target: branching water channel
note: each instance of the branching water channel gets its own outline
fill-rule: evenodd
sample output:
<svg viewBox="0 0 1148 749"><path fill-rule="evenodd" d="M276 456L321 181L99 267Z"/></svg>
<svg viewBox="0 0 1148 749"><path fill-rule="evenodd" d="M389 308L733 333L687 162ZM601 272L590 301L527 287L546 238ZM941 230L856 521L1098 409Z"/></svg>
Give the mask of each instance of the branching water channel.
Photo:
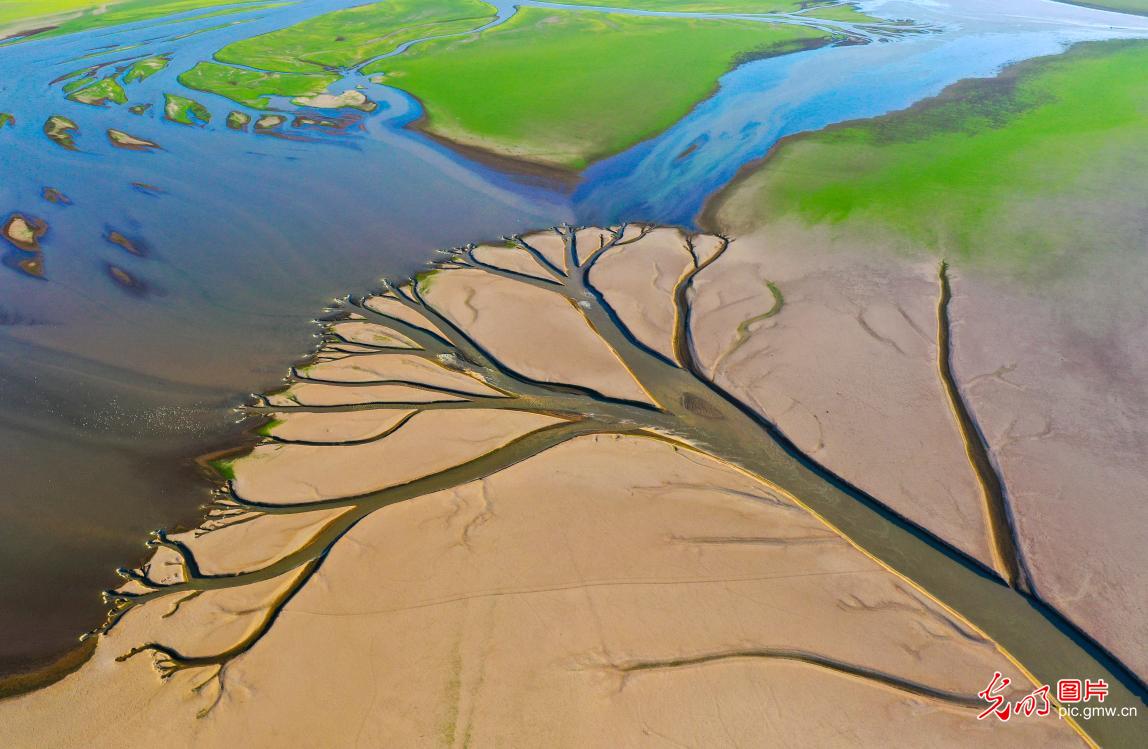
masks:
<svg viewBox="0 0 1148 749"><path fill-rule="evenodd" d="M17 210L46 219L43 279L0 268L0 445L9 467L2 513L8 521L0 561L0 618L19 635L0 644L0 668L14 669L63 651L100 608L92 592L106 585L107 571L131 556L144 529L194 519L194 507L206 492L189 459L197 453L234 442L237 429L227 410L241 393L266 390L307 342L309 318L324 300L385 273L398 278L416 270L435 248L571 220L594 223L635 220L691 225L706 198L785 135L904 107L963 77L989 75L1007 62L1057 51L1077 40L1148 35L1146 19L1034 0L940 6L907 2L863 3L864 10L888 19L911 18L916 24L848 24L793 14L700 16L807 25L839 35L846 44L749 63L722 77L718 91L662 135L588 168L575 189L499 172L408 129L422 106L405 92L369 81L360 71L375 58L346 70L332 92L359 85L381 106L345 131L292 139L231 132L220 116L202 129L165 122L159 110L125 121L123 110L67 102L55 80L84 66L121 64L159 53L171 58L168 67L136 85L132 95L161 102L165 92L188 96L214 111L245 110L228 99L182 87L177 76L230 43L360 3L349 0L310 0L301 3L234 6L233 13L206 18L193 14L0 47L0 111L13 113L15 124L0 128L0 215ZM76 121L79 150L66 152L46 138L42 126L56 114ZM523 5L593 13L603 8L528 2L496 2L497 16L485 28L504 23ZM143 154L116 148L103 135L115 127L163 148ZM388 54L401 55L416 39Z"/></svg>
<svg viewBox="0 0 1148 749"><path fill-rule="evenodd" d="M627 325L599 284L610 275L598 263L646 242L654 227L630 225L606 230L563 227L552 233L513 238L509 248L464 246L413 281L388 286L376 295L343 301L337 319L324 325L324 344L306 370L295 370L285 390L255 399L247 409L282 420L319 414L332 422L345 414L374 412L395 421L368 441L400 440L409 424L435 412L486 412L493 421L515 412L551 417L555 423L525 432L496 449L436 471L374 491L315 499L283 499L251 479L252 497L234 481L222 490L200 532L179 538L157 531L150 544L165 553L139 569L120 570L128 585L106 594L113 611L99 634L105 634L140 605L172 603L175 616L180 605L203 594L275 580L287 581L238 641L216 652L190 652L159 638L130 647L120 661L151 653L163 677L191 669L205 670L196 690L217 681L208 712L221 697L227 665L256 646L333 550L363 520L386 507L486 478L576 438L607 434L663 441L732 465L813 514L856 547L939 602L993 642L1037 683L1053 683L1071 673L1111 684L1107 705L1144 707L1144 688L1137 679L1031 594L1027 581L1019 579L1019 551L1007 523L989 522L987 531L997 554L997 570L988 570L948 543L899 516L800 452L772 423L715 384L696 355L695 282L721 262L730 244L727 238L703 235L680 237L688 262L667 294L673 305L670 354L662 353ZM471 290L497 280L491 297L513 299L516 286L549 295L577 311L574 324L588 326L646 394L643 401L605 394L601 383L591 376L560 382L526 376L443 309L445 291L433 297L428 291L463 273ZM284 549L266 566L222 572L204 571L199 540L252 521L269 521L316 512L322 522L313 535ZM723 656L789 659L849 674L907 692L968 706L977 700L809 653L769 649L729 653ZM982 481L988 516L1007 515L999 477L991 470L970 409L955 390L949 393L969 449L970 466ZM937 275L938 377L951 382L948 360L950 283L944 263ZM1143 731L1137 720L1095 720L1079 728L1103 745L1130 746ZM449 384L411 372L414 360L451 378ZM630 663L625 673L696 661ZM312 443L335 452L361 442L333 440ZM272 428L267 447L303 444L278 438ZM550 333L558 338L572 333L554 321Z"/></svg>

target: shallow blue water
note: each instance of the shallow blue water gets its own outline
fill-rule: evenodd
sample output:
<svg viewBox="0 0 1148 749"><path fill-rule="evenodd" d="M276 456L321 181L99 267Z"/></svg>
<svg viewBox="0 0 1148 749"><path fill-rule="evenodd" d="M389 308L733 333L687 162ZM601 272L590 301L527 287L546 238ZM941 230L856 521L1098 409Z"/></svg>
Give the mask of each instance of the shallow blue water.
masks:
<svg viewBox="0 0 1148 749"><path fill-rule="evenodd" d="M909 36L894 42L824 48L745 64L721 78L719 91L663 134L627 152L591 166L573 197L576 214L583 223L611 223L637 216L691 227L705 200L727 183L744 165L765 155L782 137L849 120L871 117L910 106L960 79L991 76L1007 63L1060 52L1076 41L1148 35L1148 20L1036 0L1019 2L953 2L958 10L939 4L871 3L872 12L894 18L910 17L940 29L939 33Z"/></svg>
<svg viewBox="0 0 1148 749"><path fill-rule="evenodd" d="M0 111L16 114L16 127L0 128L0 218L15 210L43 218L51 225L44 244L44 280L0 266L0 461L5 479L0 500L0 626L22 635L0 640L0 669L60 647L100 614L95 591L111 582L110 569L129 559L146 529L191 517L206 487L190 468L190 455L236 440L229 408L247 392L269 388L312 342L310 320L333 295L370 288L381 275L406 275L427 261L433 249L572 220L587 223L640 220L691 225L706 198L783 136L907 106L964 77L990 75L1008 62L1056 52L1076 40L1148 35L1148 20L1037 0L866 3L883 18L911 18L932 30L926 34L855 33L885 42L827 48L746 64L722 78L718 92L665 133L588 169L577 189L498 172L406 128L422 111L412 97L349 72L333 91L360 84L381 107L342 133L307 131L305 140L230 131L223 115L238 106L224 98L184 89L175 76L232 41L277 29L362 0L306 0L292 6L247 8L232 16L144 23L0 47ZM171 56L168 69L128 89L133 102L154 102L144 116L67 101L52 81L87 65L117 63L151 53ZM161 109L163 92L188 94L216 115L203 129L164 121ZM65 151L42 135L44 121L61 114L79 123L78 152ZM113 148L104 135L110 126L159 143L164 150L141 154ZM127 235L147 252L139 258L104 240L111 229ZM110 264L138 279L138 289L125 290L110 276ZM46 186L69 196L71 206L52 205L40 196ZM514 14L514 2L499 0L499 23Z"/></svg>

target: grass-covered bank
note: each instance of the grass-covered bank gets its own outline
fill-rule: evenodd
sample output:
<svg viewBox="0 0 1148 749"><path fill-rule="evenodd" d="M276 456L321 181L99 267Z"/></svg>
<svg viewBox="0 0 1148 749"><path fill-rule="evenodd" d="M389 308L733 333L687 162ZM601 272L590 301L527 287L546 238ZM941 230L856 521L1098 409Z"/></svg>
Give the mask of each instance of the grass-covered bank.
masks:
<svg viewBox="0 0 1148 749"><path fill-rule="evenodd" d="M270 33L253 37L228 45L214 54L215 61L202 62L180 76L180 83L193 89L219 94L246 106L262 109L269 107L272 96L291 97L312 96L323 92L342 76L336 70L348 68L394 50L403 43L425 36L469 31L493 19L495 8L479 0L391 0L328 13Z"/></svg>
<svg viewBox="0 0 1148 749"><path fill-rule="evenodd" d="M719 77L744 60L794 51L830 42L830 33L816 29L743 20L641 16L596 11L522 7L511 20L477 34L471 33L495 18L495 8L479 0L391 0L328 13L285 28L229 45L179 78L185 86L222 95L248 107L267 108L273 96L311 96L328 88L342 72L368 62L364 72L418 97L427 111L419 126L432 135L464 147L549 168L576 171L595 160L619 152L666 129L714 91ZM770 0L759 2L669 2L666 10L759 12L805 10L810 14L858 14L851 6ZM395 57L369 62L414 39L425 40ZM641 9L652 4L639 0L624 5Z"/></svg>
<svg viewBox="0 0 1148 749"><path fill-rule="evenodd" d="M376 66L376 72L386 72L385 81L417 96L426 108L425 130L449 140L522 159L570 169L581 169L594 160L620 151L665 129L714 91L718 78L743 59L793 51L827 41L828 36L807 28L738 21L648 17L524 8L510 22L477 36L429 42Z"/></svg>
<svg viewBox="0 0 1148 749"><path fill-rule="evenodd" d="M742 232L782 219L797 219L805 224L829 226L837 238L879 239L910 248L924 248L967 261L990 262L1032 272L1081 259L1086 253L1133 246L1144 239L1143 195L1148 191L1148 42L1082 43L1065 53L1013 65L996 78L964 81L906 110L873 119L844 124L784 141L761 163L751 167L708 206L706 224Z"/></svg>
<svg viewBox="0 0 1148 749"><path fill-rule="evenodd" d="M1148 15L1148 0L1057 0L1070 4L1099 9L1139 15Z"/></svg>
<svg viewBox="0 0 1148 749"><path fill-rule="evenodd" d="M180 13L199 11L212 12L217 6L236 5L259 2L259 0L50 0L6 0L0 3L0 39L10 36L30 38L71 33L96 28L108 27Z"/></svg>

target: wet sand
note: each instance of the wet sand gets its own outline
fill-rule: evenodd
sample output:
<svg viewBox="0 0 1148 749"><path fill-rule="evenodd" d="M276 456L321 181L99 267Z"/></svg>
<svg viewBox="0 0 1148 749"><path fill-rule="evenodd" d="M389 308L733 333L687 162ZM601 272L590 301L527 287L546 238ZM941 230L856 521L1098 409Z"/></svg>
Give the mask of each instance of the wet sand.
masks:
<svg viewBox="0 0 1148 749"><path fill-rule="evenodd" d="M82 734L89 745L311 742L477 745L581 745L665 739L690 744L777 739L793 745L824 746L847 734L870 744L925 732L940 743L1016 746L1079 745L1072 723L1054 718L980 722L978 692L996 670L1010 676L1017 698L1031 689L1028 668L1047 680L1047 658L1074 667L1066 641L1047 653L1029 649L953 590L928 590L929 570L901 571L863 527L849 527L815 474L793 473L755 424L755 417L698 382L705 371L768 417L774 410L759 377L801 368L809 353L779 367L792 348L770 349L787 329L825 330L818 316L834 312L831 265L788 271L783 250L759 237L735 241L631 226L621 233L532 234L520 246L464 248L417 282L347 306L348 320L331 324L321 356L296 371L290 388L257 400L251 411L273 418L265 443L223 467L235 479L196 532L155 536L155 554L111 598L115 613L86 666L45 690L0 703L0 738L17 745L31 735L65 744ZM947 414L927 330L929 275L923 266L885 282L900 290L906 314L890 316L872 302L843 334L835 361L816 362L808 372L869 366L909 372L901 386L918 393L915 412L870 426L848 415L830 422L817 458L849 479L854 459L847 437L862 424L888 443L892 459L868 472L874 491L910 472L971 473ZM945 509L973 500L924 485L910 492L926 522L983 556L983 534L944 525ZM801 410L780 408L778 423L804 449ZM891 526L881 531L912 557L921 539ZM855 315L857 302L890 289L861 285L836 314ZM1026 638L1051 636L1034 619L1020 622ZM874 402L847 395L839 403L861 413ZM765 317L779 298L765 290L771 280L783 291L784 307ZM881 337L898 343L903 355L891 358ZM926 414L917 442L908 422ZM955 548L942 564L968 565ZM1087 725L1099 735L1119 725Z"/></svg>
<svg viewBox="0 0 1148 749"><path fill-rule="evenodd" d="M23 670L75 648L77 636L100 623L103 609L98 592L113 583L116 566L141 562L142 540L151 528L193 526L212 486L194 459L199 455L241 444L245 438L232 410L248 394L277 386L290 363L315 344L312 320L330 296L376 274L361 271L365 266L402 274L418 266L432 249L415 243L398 252L374 222L318 229L341 236L339 251L315 255L316 231L284 237L251 236L251 244L215 241L229 232L226 219L182 239L143 233L152 246L149 258L139 258L60 219L43 240L48 282L3 274L0 294L33 283L41 284L26 305L0 304L0 396L7 405L0 417L0 442L6 465L0 559L0 620L12 635L0 641L0 674ZM125 293L109 278L89 278L103 269L91 255L115 259L149 284L150 294ZM328 267L334 256L350 260L343 271ZM228 254L243 251L250 262L228 263ZM68 292L94 286L92 296ZM469 217L483 224L496 219ZM262 331L253 342L248 331Z"/></svg>
<svg viewBox="0 0 1148 749"><path fill-rule="evenodd" d="M1060 194L1014 192L999 200L1002 228L1031 226L1053 215L1074 232L1041 245L1043 252L1020 266L991 255L952 259L952 366L956 385L983 436L989 460L996 468L1017 551L1019 575L1032 590L1145 680L1148 664L1142 644L1148 636L1148 584L1141 573L1148 561L1140 531L1148 522L1141 496L1148 479L1141 456L1148 450L1148 393L1144 381L1146 340L1144 239L1148 231L1143 212L1126 198L1138 173L1136 153L1117 138L1079 182L1069 182ZM795 219L762 216L760 163L710 203L703 222L775 238L785 257L826 258L847 278L866 278L866 268L883 264L889 277L920 264L934 264L940 260L895 231L852 221L810 227ZM954 85L951 95L1011 84L1015 71L998 79ZM884 334L891 356L896 338ZM1021 72L1035 63L1016 65Z"/></svg>

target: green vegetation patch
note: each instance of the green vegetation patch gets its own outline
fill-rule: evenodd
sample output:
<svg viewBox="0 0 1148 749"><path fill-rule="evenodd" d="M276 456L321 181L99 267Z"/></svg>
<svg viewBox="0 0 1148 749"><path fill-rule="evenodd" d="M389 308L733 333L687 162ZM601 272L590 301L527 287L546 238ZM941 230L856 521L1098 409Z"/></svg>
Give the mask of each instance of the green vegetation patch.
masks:
<svg viewBox="0 0 1148 749"><path fill-rule="evenodd" d="M851 3L806 3L802 15L815 18L858 23L882 22L884 19L879 19L861 12L855 4Z"/></svg>
<svg viewBox="0 0 1148 749"><path fill-rule="evenodd" d="M62 147L69 150L76 150L75 141L75 134L79 132L77 124L70 119L59 115L53 115L48 118L43 127L43 132L48 138Z"/></svg>
<svg viewBox="0 0 1148 749"><path fill-rule="evenodd" d="M167 67L170 61L167 57L161 56L154 56L137 61L128 67L124 73L123 80L126 83L133 83L145 80L155 74L161 71Z"/></svg>
<svg viewBox="0 0 1148 749"><path fill-rule="evenodd" d="M271 105L270 96L290 97L311 96L324 92L331 84L339 80L340 76L334 73L287 73L265 72L243 69L212 62L202 62L179 76L179 82L188 88L222 95L238 103L257 109L265 109Z"/></svg>
<svg viewBox="0 0 1148 749"><path fill-rule="evenodd" d="M256 433L263 436L272 436L277 428L285 422L284 420L273 418L256 430Z"/></svg>
<svg viewBox="0 0 1148 749"><path fill-rule="evenodd" d="M811 3L800 0L617 0L610 2L603 0L563 0L563 4L621 8L669 12L743 13L794 12Z"/></svg>
<svg viewBox="0 0 1148 749"><path fill-rule="evenodd" d="M91 105L102 106L109 102L121 105L127 102L127 96L122 86L112 76L75 90L66 97L72 100Z"/></svg>
<svg viewBox="0 0 1148 749"><path fill-rule="evenodd" d="M91 70L81 70L69 74L59 79L61 81L67 81L63 87L64 93L71 93L84 87L91 85L97 81L95 73Z"/></svg>
<svg viewBox="0 0 1148 749"><path fill-rule="evenodd" d="M1140 15L1148 15L1148 0L1059 0L1069 4L1133 14Z"/></svg>
<svg viewBox="0 0 1148 749"><path fill-rule="evenodd" d="M668 12L726 13L741 14L786 13L801 12L805 15L832 20L871 22L875 19L858 11L854 3L831 0L820 2L816 0L617 0L611 3L604 0L564 0L563 4L609 7ZM1129 3L1148 0L1125 0Z"/></svg>
<svg viewBox="0 0 1148 749"><path fill-rule="evenodd" d="M237 111L232 111L227 115L226 122L228 128L234 130L245 130L250 123L251 117L245 113Z"/></svg>
<svg viewBox="0 0 1148 749"><path fill-rule="evenodd" d="M0 4L0 30L4 29L17 23L70 13L89 11L103 4L93 0L8 0Z"/></svg>
<svg viewBox="0 0 1148 749"><path fill-rule="evenodd" d="M756 172L721 198L717 222L740 231L783 217L797 217L805 223L835 226L840 237L892 237L910 247L925 248L961 259L984 261L1027 272L1080 260L1090 252L1137 247L1148 176L1148 42L1115 41L1078 45L1062 55L1032 60L1011 67L996 79L965 81L903 112L837 127L787 142Z"/></svg>
<svg viewBox="0 0 1148 749"><path fill-rule="evenodd" d="M270 71L289 73L313 73L317 70L347 68L393 51L404 42L428 36L465 32L478 27L495 18L495 8L479 0L389 0L325 14L284 29L236 42L220 50L215 56L217 60Z"/></svg>
<svg viewBox="0 0 1148 749"><path fill-rule="evenodd" d="M222 478L229 481L234 480L236 476L234 468L235 459L231 458L222 458L208 461L208 465Z"/></svg>
<svg viewBox="0 0 1148 749"><path fill-rule="evenodd" d="M221 5L241 5L257 2L261 0L123 0L117 1L97 0L6 0L0 3L0 37L6 36L6 29L14 33L22 29L42 28L42 32L24 38L52 36L146 20L179 13L190 12Z"/></svg>
<svg viewBox="0 0 1148 749"><path fill-rule="evenodd" d="M426 130L459 143L554 166L579 170L594 160L616 153L669 127L714 91L718 78L742 60L794 51L828 41L828 36L811 29L746 21L687 19L523 8L513 19L478 36L430 41L368 67L366 73L386 72L384 82L405 89L422 100L427 113Z"/></svg>
<svg viewBox="0 0 1148 749"><path fill-rule="evenodd" d="M188 98L172 94L165 94L165 118L171 121L186 125L197 126L202 126L211 121L211 113L200 103Z"/></svg>

